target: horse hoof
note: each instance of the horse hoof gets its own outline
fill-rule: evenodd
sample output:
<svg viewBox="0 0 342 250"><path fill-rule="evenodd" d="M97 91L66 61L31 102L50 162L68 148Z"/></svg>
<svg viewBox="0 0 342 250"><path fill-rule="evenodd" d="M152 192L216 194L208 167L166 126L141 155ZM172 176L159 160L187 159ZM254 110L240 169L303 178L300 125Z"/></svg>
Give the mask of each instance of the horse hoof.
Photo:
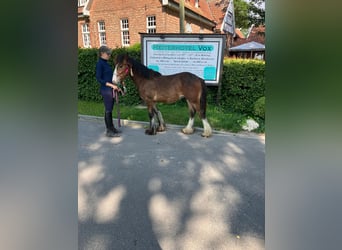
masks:
<svg viewBox="0 0 342 250"><path fill-rule="evenodd" d="M181 130L184 134L192 134L194 131L194 129L184 128Z"/></svg>
<svg viewBox="0 0 342 250"><path fill-rule="evenodd" d="M155 131L148 129L146 131L145 129L145 134L150 135L156 135L156 131Z"/></svg>
<svg viewBox="0 0 342 250"><path fill-rule="evenodd" d="M201 136L207 138L211 136L211 134L202 133Z"/></svg>
<svg viewBox="0 0 342 250"><path fill-rule="evenodd" d="M157 132L163 132L167 129L164 127L158 127L157 130Z"/></svg>

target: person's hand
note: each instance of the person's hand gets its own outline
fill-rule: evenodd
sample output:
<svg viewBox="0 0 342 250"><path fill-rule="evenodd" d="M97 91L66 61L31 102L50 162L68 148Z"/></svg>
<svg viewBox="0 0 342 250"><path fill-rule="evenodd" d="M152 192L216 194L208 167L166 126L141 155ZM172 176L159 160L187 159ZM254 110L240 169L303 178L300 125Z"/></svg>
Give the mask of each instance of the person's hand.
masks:
<svg viewBox="0 0 342 250"><path fill-rule="evenodd" d="M113 90L118 91L119 91L120 88L116 85L114 84L110 84L110 88L111 86Z"/></svg>
<svg viewBox="0 0 342 250"><path fill-rule="evenodd" d="M125 93L125 91L124 91L119 87L117 85L110 83L105 84L110 87L115 91L117 91L121 93L123 96ZM125 87L124 88L125 90Z"/></svg>
<svg viewBox="0 0 342 250"><path fill-rule="evenodd" d="M113 88L116 92L117 91L123 95L124 93L122 89L116 85L113 84Z"/></svg>

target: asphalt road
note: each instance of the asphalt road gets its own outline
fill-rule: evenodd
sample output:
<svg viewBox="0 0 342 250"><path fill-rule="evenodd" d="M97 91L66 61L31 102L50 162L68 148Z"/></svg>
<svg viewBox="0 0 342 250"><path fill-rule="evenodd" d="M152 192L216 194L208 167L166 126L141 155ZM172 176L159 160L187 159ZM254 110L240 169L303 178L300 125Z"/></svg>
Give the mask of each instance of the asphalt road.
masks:
<svg viewBox="0 0 342 250"><path fill-rule="evenodd" d="M202 138L200 129L191 135L183 135L178 126L169 126L167 131L150 136L144 134L144 124L123 121L122 133L120 138L108 138L104 136L104 123L103 118L80 116L78 122L79 143L78 182L78 209L79 249L123 250L130 249L200 250L217 249L235 249L252 250L265 249L265 168L265 138L254 134L215 133L209 138Z"/></svg>

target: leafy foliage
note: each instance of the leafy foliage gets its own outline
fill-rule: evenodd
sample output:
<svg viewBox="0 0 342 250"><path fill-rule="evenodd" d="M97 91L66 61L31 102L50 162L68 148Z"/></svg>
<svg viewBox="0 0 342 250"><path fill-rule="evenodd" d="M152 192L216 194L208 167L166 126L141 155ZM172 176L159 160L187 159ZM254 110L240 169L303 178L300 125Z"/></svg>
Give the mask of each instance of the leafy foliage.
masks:
<svg viewBox="0 0 342 250"><path fill-rule="evenodd" d="M265 62L258 60L234 59L226 59L224 63L222 79L221 106L224 110L243 113L253 115L254 113L254 102L260 97L265 95Z"/></svg>
<svg viewBox="0 0 342 250"><path fill-rule="evenodd" d="M265 24L265 0L251 0L247 2L248 1L242 0L234 0L235 27L239 28L246 29L252 25L253 24L257 26L260 25ZM222 10L222 11L225 15L229 2L229 0L208 0L211 1L216 1L216 5L220 6Z"/></svg>
<svg viewBox="0 0 342 250"><path fill-rule="evenodd" d="M265 96L260 97L255 103L254 106L254 114L259 117L263 119L265 119Z"/></svg>
<svg viewBox="0 0 342 250"><path fill-rule="evenodd" d="M253 24L257 26L265 24L265 0L250 0L249 7L248 6L249 12L248 17L249 21L249 25L251 25Z"/></svg>
<svg viewBox="0 0 342 250"><path fill-rule="evenodd" d="M246 28L249 26L248 13L249 9L249 5L246 1L242 0L235 0L234 3L235 24L236 27L242 28ZM220 6L222 10L222 11L225 15L229 2L229 0L218 0L220 1L216 1L216 4Z"/></svg>
<svg viewBox="0 0 342 250"><path fill-rule="evenodd" d="M93 49L80 49L79 47L78 52L78 98L84 100L100 101L99 89L99 85L96 80L95 75L95 67L98 56L97 54L97 50Z"/></svg>

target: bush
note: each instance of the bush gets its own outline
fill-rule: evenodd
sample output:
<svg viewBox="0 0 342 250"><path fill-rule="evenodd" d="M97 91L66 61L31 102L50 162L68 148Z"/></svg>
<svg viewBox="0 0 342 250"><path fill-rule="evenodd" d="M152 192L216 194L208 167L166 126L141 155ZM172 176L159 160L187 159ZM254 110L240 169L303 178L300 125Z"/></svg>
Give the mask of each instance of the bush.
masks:
<svg viewBox="0 0 342 250"><path fill-rule="evenodd" d="M100 101L101 97L99 94L99 83L97 83L95 76L95 68L96 62L98 58L97 53L97 49L79 49L78 52L78 98L81 100L96 101Z"/></svg>
<svg viewBox="0 0 342 250"><path fill-rule="evenodd" d="M261 97L255 102L254 107L254 114L259 117L263 119L264 121L265 117L265 96Z"/></svg>
<svg viewBox="0 0 342 250"><path fill-rule="evenodd" d="M226 110L232 112L238 112L250 115L254 115L254 104L257 99L265 95L265 78L264 74L265 70L265 62L258 60L236 59L225 59L223 67L221 98L220 105Z"/></svg>

